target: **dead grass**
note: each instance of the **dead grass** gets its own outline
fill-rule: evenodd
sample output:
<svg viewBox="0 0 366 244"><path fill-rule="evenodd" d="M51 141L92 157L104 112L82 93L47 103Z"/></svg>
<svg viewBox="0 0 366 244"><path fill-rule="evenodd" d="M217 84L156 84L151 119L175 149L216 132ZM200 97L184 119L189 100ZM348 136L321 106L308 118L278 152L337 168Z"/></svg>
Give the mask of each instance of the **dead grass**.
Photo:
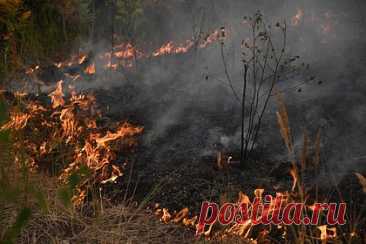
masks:
<svg viewBox="0 0 366 244"><path fill-rule="evenodd" d="M107 199L97 199L90 202L86 203L78 209L65 207L57 196L58 182L55 177L50 177L39 174L32 174L29 183L39 187L44 193L47 206L42 208L36 200L29 198L26 205L30 208L32 213L29 220L16 241L16 243L128 243L192 243L192 239L194 235L192 231L179 225L161 223L152 210L148 210L144 207L139 206L135 203L131 203L124 201L117 205L111 205ZM3 232L14 223L20 206L15 203L4 204L0 202L0 241L4 234Z"/></svg>
<svg viewBox="0 0 366 244"><path fill-rule="evenodd" d="M130 207L126 207L119 205L105 210L103 214L97 217L86 217L79 214L71 214L67 212L60 213L54 212L45 215L40 213L34 214L26 229L22 233L19 239L19 243L165 243L190 243L187 232L183 231L179 226L162 224L149 213L142 211L136 212L136 210Z"/></svg>

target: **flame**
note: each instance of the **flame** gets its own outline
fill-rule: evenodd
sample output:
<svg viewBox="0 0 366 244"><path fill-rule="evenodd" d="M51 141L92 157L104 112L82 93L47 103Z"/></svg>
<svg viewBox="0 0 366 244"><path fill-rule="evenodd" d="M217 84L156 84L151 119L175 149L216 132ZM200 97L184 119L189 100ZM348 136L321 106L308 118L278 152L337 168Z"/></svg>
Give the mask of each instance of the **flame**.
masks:
<svg viewBox="0 0 366 244"><path fill-rule="evenodd" d="M332 26L330 22L325 22L327 23L324 23L320 25L322 33L325 34L327 34L331 32L332 30Z"/></svg>
<svg viewBox="0 0 366 244"><path fill-rule="evenodd" d="M69 107L62 109L60 116L60 122L61 120L63 130L62 137L67 138L67 143L71 141L73 138L77 136L79 132L78 127L78 123L75 116L74 112L74 108L70 106L71 107Z"/></svg>
<svg viewBox="0 0 366 244"><path fill-rule="evenodd" d="M81 64L84 62L87 57L87 55L83 54L85 55L81 55L79 58L79 59L78 63Z"/></svg>
<svg viewBox="0 0 366 244"><path fill-rule="evenodd" d="M118 66L118 64L114 63L116 64L112 64L110 61L104 66L106 69L117 70Z"/></svg>
<svg viewBox="0 0 366 244"><path fill-rule="evenodd" d="M216 30L207 35L204 39L196 41L191 40L187 40L181 43L175 43L172 41L168 41L159 48L150 52L144 52L138 49L130 43L122 43L113 47L113 52L110 51L103 53L96 55L104 69L116 70L120 67L128 68L132 68L135 64L133 60L138 59L145 59L169 55L181 54L189 52L193 47L202 48L206 48L213 43L220 39L220 30ZM89 56L86 54L72 55L69 59L63 62L57 62L53 64L58 68L62 69L66 67L71 67L80 65L84 63ZM96 71L95 63L92 63L83 70L85 74L94 75ZM29 75L33 74L35 70L39 68L39 65L34 68L30 67L24 72ZM72 80L77 80L80 76L80 74L75 74L71 75L67 73L66 76L71 76ZM112 59L112 56L117 59L117 63Z"/></svg>
<svg viewBox="0 0 366 244"><path fill-rule="evenodd" d="M51 97L52 108L54 109L60 106L63 106L65 103L64 98L63 100L64 94L62 88L63 80L60 80L57 84L56 89L48 95Z"/></svg>
<svg viewBox="0 0 366 244"><path fill-rule="evenodd" d="M106 135L103 137L98 138L95 140L99 147L107 147L107 143L111 141L113 141L131 136L142 132L142 128L138 127L131 127L131 125L127 123L123 123L118 129L115 133L108 131Z"/></svg>
<svg viewBox="0 0 366 244"><path fill-rule="evenodd" d="M195 227L198 217L199 216L195 216L191 218L184 218L182 221L183 225L187 227Z"/></svg>
<svg viewBox="0 0 366 244"><path fill-rule="evenodd" d="M299 24L301 21L304 15L304 11L301 9L297 9L297 11L296 15L292 17L291 22L292 25L295 26L299 25Z"/></svg>
<svg viewBox="0 0 366 244"><path fill-rule="evenodd" d="M178 223L182 221L187 217L189 213L189 209L188 208L184 208L176 214L173 220L174 223Z"/></svg>
<svg viewBox="0 0 366 244"><path fill-rule="evenodd" d="M10 117L10 121L2 126L1 129L1 130L5 130L13 128L13 129L18 130L25 128L28 122L31 117L29 114L22 113L18 112L12 112Z"/></svg>
<svg viewBox="0 0 366 244"><path fill-rule="evenodd" d="M337 235L336 227L328 228L327 225L324 225L316 227L319 229L321 233L320 234L320 239L323 241L325 241L329 239L335 238Z"/></svg>
<svg viewBox="0 0 366 244"><path fill-rule="evenodd" d="M36 66L35 68L30 67L26 69L25 73L28 75L31 75L33 73L35 73L33 72L39 68L36 68L40 66Z"/></svg>
<svg viewBox="0 0 366 244"><path fill-rule="evenodd" d="M291 186L291 191L294 191L296 186L298 182L298 176L297 169L293 167L290 170L290 174L293 180L292 187Z"/></svg>
<svg viewBox="0 0 366 244"><path fill-rule="evenodd" d="M185 44L176 45L171 41L168 42L163 45L158 49L152 53L153 58L154 57L171 54L179 54L188 52L193 46L193 42L189 40L187 40Z"/></svg>
<svg viewBox="0 0 366 244"><path fill-rule="evenodd" d="M215 31L207 36L202 42L199 46L201 48L205 48L209 46L211 44L215 42L219 39L219 32L220 34L219 30L215 30Z"/></svg>
<svg viewBox="0 0 366 244"><path fill-rule="evenodd" d="M136 49L136 48L131 45L133 44L128 43L126 44L121 44L115 47L115 49L122 49L122 50L114 52L114 56L118 58L129 59L134 58L136 54L137 57L141 57L143 54Z"/></svg>
<svg viewBox="0 0 366 244"><path fill-rule="evenodd" d="M84 71L85 73L91 75L95 74L96 71L95 64L93 63L89 65Z"/></svg>
<svg viewBox="0 0 366 244"><path fill-rule="evenodd" d="M181 44L175 44L171 41L168 42L164 44L158 49L152 53L153 58L154 57L163 56L161 55L180 54L185 53L192 49L194 46L194 42L191 40L186 40L185 43ZM202 40L199 42L198 47L201 48L205 48L209 46L211 44L219 39L219 35L220 31L216 30L214 32L208 35Z"/></svg>
<svg viewBox="0 0 366 244"><path fill-rule="evenodd" d="M163 209L163 216L161 217L161 221L165 223L167 223L171 220L172 216L169 212L168 209L164 208Z"/></svg>
<svg viewBox="0 0 366 244"><path fill-rule="evenodd" d="M30 75L34 73L34 71L38 70L39 69L39 65L35 65L37 66L34 66L34 68L30 67L25 70L25 73L28 75Z"/></svg>
<svg viewBox="0 0 366 244"><path fill-rule="evenodd" d="M83 165L88 166L93 173L88 180L92 180L92 184L106 184L114 181L119 177L123 175L123 167L126 162L117 162L118 157L118 153L126 152L131 149L135 144L135 136L142 132L143 128L134 126L128 123L117 124L115 130L108 130L98 127L97 118L102 115L96 106L96 101L95 97L91 95L77 94L74 88L69 87L70 91L65 96L64 91L63 82L62 80L57 83L55 90L49 94L51 103L46 105L28 96L24 96L19 100L24 103L24 106L10 108L10 118L8 122L0 128L2 130L9 129L14 131L21 130L21 137L14 135L14 152L20 151L16 149L22 148L29 157L28 164L31 169L35 169L41 165L51 165L58 157L53 156L59 152L62 156L62 163L66 164L58 177L65 183L73 171L78 169ZM80 184L73 199L77 203L82 203L87 193L86 189Z"/></svg>

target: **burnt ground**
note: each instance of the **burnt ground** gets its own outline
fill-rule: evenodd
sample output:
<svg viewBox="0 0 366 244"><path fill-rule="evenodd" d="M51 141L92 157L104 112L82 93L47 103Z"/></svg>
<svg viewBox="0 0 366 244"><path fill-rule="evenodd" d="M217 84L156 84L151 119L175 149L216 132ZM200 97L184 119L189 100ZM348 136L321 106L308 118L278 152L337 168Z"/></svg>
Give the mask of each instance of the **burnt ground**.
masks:
<svg viewBox="0 0 366 244"><path fill-rule="evenodd" d="M212 140L209 128L223 128L223 133L235 132L237 127L234 123L230 123L233 111L223 111L220 104L213 109L197 106L193 109L184 111L184 116L166 130L163 136L156 138L151 142L149 138L150 132L155 128L154 121L148 120L155 117L151 113L157 112L157 106L161 112L169 109L171 101L160 101L155 99L141 103L143 107L134 107L136 97L142 89L134 85L126 85L122 87L106 90L98 90L97 99L106 112L106 116L116 121L127 119L130 121L144 126L144 135L131 163L133 176L130 185L130 193L137 183L136 196L138 200L144 199L148 193L157 187L157 191L152 200L170 209L178 210L185 207L198 211L203 200L219 201L220 195L226 193L231 200L236 200L239 191L252 193L255 188L261 187L273 192L273 187L285 190L291 187L291 178L288 173L289 163L280 163L268 160L264 161L259 155L263 155L265 151L257 152L257 158L248 162L245 171L236 167L225 170L218 170L216 162L216 152L222 150L237 158L238 152L235 148L226 148L217 141ZM120 183L124 190L128 180L127 174Z"/></svg>
<svg viewBox="0 0 366 244"><path fill-rule="evenodd" d="M202 201L208 200L218 202L223 198L230 201L235 201L240 190L252 196L255 188L264 188L267 193L291 190L292 179L289 173L290 164L287 160L287 154L279 133L275 115L276 107L270 107L262 126L258 144L244 168L233 167L223 170L218 169L216 163L216 153L220 151L233 156L234 160L239 159L237 131L240 119L239 108L226 84L221 83L205 73L196 72L202 67L193 62L186 62L194 55L188 53L186 57L168 57L139 66L139 72L128 74L127 82L112 76L114 85L107 84L88 90L96 95L97 101L105 116L105 122L116 122L126 120L134 124L144 126L144 131L134 155L130 158L124 177L120 177L117 183L106 186L111 197L117 202L123 201L127 195L140 202L146 200L177 211L186 206L197 215ZM354 172L366 174L363 140L366 130L362 123L364 111L360 105L364 104L364 96L365 86L361 83L356 83L356 89L342 87L326 96L317 96L320 89L329 89L326 81L322 82L316 81L316 86L303 87L287 94L290 125L295 138L295 146L300 150L304 128L309 132L310 138L314 139L317 130L321 128L321 165L319 174L310 168L304 175L305 187L311 192L318 184L323 199L348 200L355 209L364 209L365 199ZM357 80L354 73L343 76ZM222 137L229 137L229 142L222 141ZM91 83L98 78L88 77ZM150 65L159 67L154 72ZM160 73L165 69L169 75Z"/></svg>
<svg viewBox="0 0 366 244"><path fill-rule="evenodd" d="M266 193L273 194L280 191L288 191L291 187L292 179L289 173L290 163L272 156L276 151L286 155L274 117L269 116L272 121L264 124L262 131L262 137L278 137L269 144L268 140L259 141L265 146L257 147L244 169L234 167L224 170L218 170L216 163L216 152L220 150L229 153L237 160L239 155L237 147L233 146L225 147L218 141L212 140L209 128L219 128L219 133L227 134L234 133L237 127L234 121L239 121L239 117L235 115L235 106L228 109L225 105L218 102L214 108L205 106L205 100L188 101L196 105L188 107L178 121L172 124L164 131L163 136L157 137L153 141L149 138L151 131L157 128L153 120L157 111L168 111L173 100L152 99L149 95L144 93L143 85L132 83L128 83L122 86L96 91L97 100L109 118L113 121L126 120L144 126L145 130L138 148L127 169L125 175L117 183L118 187L112 186L113 197L117 202L124 198L127 189L129 196L133 196L137 201L149 200L153 203L158 202L161 206L176 210L186 207L198 214L202 201L208 200L218 202L223 198L233 201L237 200L238 192L242 191L252 196L255 188L264 188ZM328 146L323 146L322 163L319 175L311 169L306 172L304 178L306 187L311 193L318 184L322 199L343 200L351 202L353 207L358 208L365 205L365 199L358 181L353 172L365 172L364 162L360 159L354 163L358 168L344 170L342 167L338 170L327 161L329 147L336 146L331 135L324 134L322 139ZM321 122L324 130L345 124L346 120L335 120L343 111L341 107L336 110L326 110L333 105L333 99L323 100L324 118ZM305 123L311 120L295 106L288 106L290 119L299 120ZM309 123L307 128L314 131L318 128L319 124ZM145 97L146 101L141 101L141 97ZM348 106L346 101L342 106ZM230 96L229 93L222 96Z"/></svg>

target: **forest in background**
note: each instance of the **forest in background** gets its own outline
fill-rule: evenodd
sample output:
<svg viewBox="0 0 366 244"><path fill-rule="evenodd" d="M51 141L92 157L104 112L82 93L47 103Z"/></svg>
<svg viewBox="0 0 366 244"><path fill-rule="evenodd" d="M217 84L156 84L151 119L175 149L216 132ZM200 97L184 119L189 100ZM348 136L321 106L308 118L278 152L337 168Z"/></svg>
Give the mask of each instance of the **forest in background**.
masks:
<svg viewBox="0 0 366 244"><path fill-rule="evenodd" d="M39 0L35 1L29 0L1 0L0 5L0 78L3 81L15 74L27 65L40 62L45 63L64 59L72 53L77 53L80 49L98 44L111 47L118 41L135 44L148 38L152 42L159 37L156 32L160 29L153 25L159 25L159 17L158 12L164 11L169 15L169 3L160 4L155 1L125 0L84 0L80 1L68 0L53 1L49 0Z"/></svg>

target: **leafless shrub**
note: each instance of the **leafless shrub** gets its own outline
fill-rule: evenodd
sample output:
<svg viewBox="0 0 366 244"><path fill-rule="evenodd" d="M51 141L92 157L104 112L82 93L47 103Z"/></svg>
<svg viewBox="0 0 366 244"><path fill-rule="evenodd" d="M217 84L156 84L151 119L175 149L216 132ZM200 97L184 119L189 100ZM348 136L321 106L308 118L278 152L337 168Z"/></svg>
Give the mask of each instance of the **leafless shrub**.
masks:
<svg viewBox="0 0 366 244"><path fill-rule="evenodd" d="M221 47L221 56L223 63L225 76L236 100L240 103L241 111L241 148L240 160L242 166L256 145L264 115L270 101L270 98L275 94L274 89L276 85L280 81L288 79L306 68L304 64L298 65L299 56L290 56L287 49L287 28L286 21L276 23L275 26L268 25L259 11L253 17L245 17L243 22L249 27L248 38L244 39L241 44L242 58L242 90L240 94L235 88L230 72L229 72L224 50L225 43L224 39L225 31L223 27L221 31L222 38Z"/></svg>

